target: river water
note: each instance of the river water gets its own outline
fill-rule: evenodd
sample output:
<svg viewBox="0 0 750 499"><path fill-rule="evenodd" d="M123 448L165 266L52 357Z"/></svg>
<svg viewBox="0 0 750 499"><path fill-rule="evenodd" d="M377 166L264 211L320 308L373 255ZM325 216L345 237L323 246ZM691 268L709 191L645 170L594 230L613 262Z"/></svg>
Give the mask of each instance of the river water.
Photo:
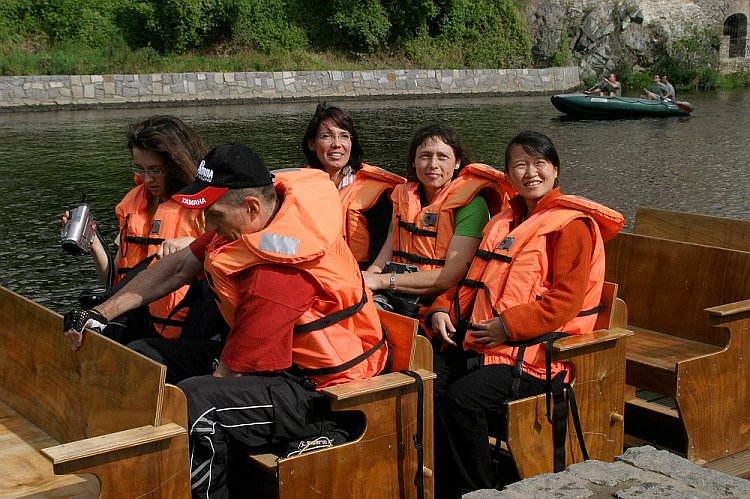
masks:
<svg viewBox="0 0 750 499"><path fill-rule="evenodd" d="M637 205L749 219L750 167L750 90L680 95L697 106L690 118L656 118L598 121L565 119L550 103L548 97L349 101L339 104L354 116L368 162L402 173L411 136L418 127L437 120L458 128L472 152L473 160L501 167L506 143L518 131L531 128L548 134L556 144L561 160L560 179L564 192L585 196L624 213L630 230ZM80 289L97 285L94 269L89 257L64 254L59 245L61 211L77 203L83 192L105 235L112 239L118 229L112 209L132 184L124 135L127 125L154 113L172 113L200 131L208 145L241 141L255 148L272 168L304 165L300 140L315 106L310 102L151 109L0 114L0 284L62 313L73 305Z"/></svg>

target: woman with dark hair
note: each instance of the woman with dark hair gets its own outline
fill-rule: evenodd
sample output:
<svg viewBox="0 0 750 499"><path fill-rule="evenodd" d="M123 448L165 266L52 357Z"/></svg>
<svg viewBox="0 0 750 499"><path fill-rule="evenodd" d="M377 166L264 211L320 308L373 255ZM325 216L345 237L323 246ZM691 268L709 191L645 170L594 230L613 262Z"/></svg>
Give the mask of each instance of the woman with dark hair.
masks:
<svg viewBox="0 0 750 499"><path fill-rule="evenodd" d="M500 211L509 190L502 173L486 165L470 163L469 154L456 130L440 124L432 124L419 129L412 139L407 158L408 183L398 186L393 193L394 209L391 231L376 260L365 275L367 286L374 291L419 297L421 307L418 317L431 297L436 296L457 283L464 275L481 239L482 231L491 214ZM418 272L400 273L401 268L393 263L407 264L417 268Z"/></svg>
<svg viewBox="0 0 750 499"><path fill-rule="evenodd" d="M317 105L315 113L308 126L302 141L302 148L310 167L325 171L339 190L344 214L344 237L362 269L367 268L372 262L385 241L392 214L392 204L390 196L395 186L405 182L403 177L374 166L362 162L362 149L352 118L340 108L322 103Z"/></svg>
<svg viewBox="0 0 750 499"><path fill-rule="evenodd" d="M119 224L119 234L115 242L118 247L117 258L112 263L98 237L92 243L91 253L100 279L108 285L112 285L108 276L113 275L115 284L132 269L149 257L161 258L184 248L196 237L204 232L205 224L202 211L185 209L173 201L170 196L195 180L198 166L207 151L202 139L196 132L175 116L156 115L129 126L127 136L127 145L132 157L132 170L136 186L129 191L115 209ZM187 312L184 308L170 315L187 291L186 286L149 305L152 331L140 331L135 335L121 339L126 342L140 336L160 335L169 338L180 336L182 322ZM63 223L67 222L68 212L63 215Z"/></svg>
<svg viewBox="0 0 750 499"><path fill-rule="evenodd" d="M444 482L436 489L445 493L444 497L457 497L468 491L491 487L490 450L488 442L489 418L497 418L506 401L545 392L547 372L554 382L569 381L570 366L556 362L546 363L544 347L532 341L553 332L571 335L590 334L595 322L604 280L604 242L614 236L624 225L622 214L585 199L562 194L558 185L560 166L558 154L550 139L541 133L525 131L513 138L505 150L505 176L519 194L510 200L510 208L497 215L489 222L465 280L436 299L425 320L442 344L435 354L437 424L436 435L437 476ZM522 362L522 373L513 372L518 359ZM525 353L518 347L526 341Z"/></svg>

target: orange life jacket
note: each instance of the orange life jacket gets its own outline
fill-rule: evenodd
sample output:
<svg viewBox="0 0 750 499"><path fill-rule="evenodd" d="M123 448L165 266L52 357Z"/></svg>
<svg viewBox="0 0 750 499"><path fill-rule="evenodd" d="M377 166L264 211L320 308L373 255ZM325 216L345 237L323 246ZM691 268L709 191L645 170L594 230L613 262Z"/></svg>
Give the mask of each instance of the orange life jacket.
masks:
<svg viewBox="0 0 750 499"><path fill-rule="evenodd" d="M620 213L583 198L560 194L547 208L532 214L529 218L512 230L513 211L509 209L492 219L485 229L484 237L465 279L459 283L459 295L453 310L456 317L465 315L471 306L470 322L475 323L498 316L504 311L517 305L530 303L541 298L549 289L550 263L547 252L547 236L560 230L573 220L579 218L589 219L594 244L585 296L581 312L561 327L559 331L572 335L586 334L592 331L600 304L605 268L604 242L612 238L623 227L624 219ZM463 349L472 349L484 354L484 364L515 364L519 347L504 345L487 348L479 347L471 341L467 333ZM546 375L545 350L542 344L526 346L522 369L533 376L544 379ZM553 362L551 366L552 377L569 367L565 363ZM540 335L553 331L539 331ZM454 310L457 302L460 310Z"/></svg>
<svg viewBox="0 0 750 499"><path fill-rule="evenodd" d="M389 199L395 187L406 182L405 178L380 168L369 165L363 163L361 168L356 174L353 182L345 188L340 191L340 196L344 219L343 230L344 238L358 262L367 264L370 260L370 233L364 213L374 205L383 193L387 194Z"/></svg>
<svg viewBox="0 0 750 499"><path fill-rule="evenodd" d="M208 245L204 266L211 285L219 300L219 307L226 322L233 328L235 309L239 301L238 274L253 266L273 263L293 266L313 277L324 292L315 297L312 307L302 315L295 326L292 349L292 361L311 379L321 387L374 376L384 369L387 356L383 333L370 291L366 288L356 261L341 236L342 215L339 209L331 210L339 205L338 193L326 173L316 169L274 170L274 185L282 204L271 222L259 232L244 235L241 239L231 242L217 236Z"/></svg>
<svg viewBox="0 0 750 499"><path fill-rule="evenodd" d="M508 206L508 200L515 192L505 178L503 173L487 165L481 164L471 164L464 167L458 176L443 188L428 206L422 206L419 191L419 182L411 182L395 187L392 197L394 203L393 222L393 261L417 265L421 271L431 270L444 267L448 248L455 231L455 211L471 202L479 194L485 199L492 215L498 213Z"/></svg>
<svg viewBox="0 0 750 499"><path fill-rule="evenodd" d="M170 199L159 204L153 216L149 218L147 211L151 197L143 184L139 184L128 192L121 202L115 208L120 227L117 282L132 268L149 256L155 255L162 241L182 237L198 237L202 232L202 210L195 210L184 208ZM149 304L151 318L157 333L166 338L178 338L181 332L181 327L187 313L187 308L182 308L170 317L170 313L186 295L189 286L184 286L162 298Z"/></svg>

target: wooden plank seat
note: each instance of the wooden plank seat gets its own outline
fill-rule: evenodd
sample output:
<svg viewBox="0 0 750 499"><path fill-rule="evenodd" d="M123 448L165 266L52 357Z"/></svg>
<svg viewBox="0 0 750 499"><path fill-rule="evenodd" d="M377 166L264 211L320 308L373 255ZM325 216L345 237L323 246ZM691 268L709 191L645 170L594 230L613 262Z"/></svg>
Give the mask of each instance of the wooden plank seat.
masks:
<svg viewBox="0 0 750 499"><path fill-rule="evenodd" d="M636 213L634 232L638 234L711 246L715 246L750 252L750 220L744 220L644 207L638 207Z"/></svg>
<svg viewBox="0 0 750 499"><path fill-rule="evenodd" d="M73 353L62 333L62 317L0 286L0 452L0 497L53 497L58 498L115 497L185 498L190 497L186 402L184 394L176 387L164 383L165 367L88 330L82 349Z"/></svg>
<svg viewBox="0 0 750 499"><path fill-rule="evenodd" d="M416 498L417 454L413 440L417 424L417 392L415 379L401 372L392 372L367 379L329 387L321 391L328 396L333 411L348 411L363 415L364 429L361 435L349 442L291 457L265 453L250 455L250 467L242 476L250 476L254 496L277 497L282 499L315 497L326 498ZM433 430L432 355L431 345L427 339L417 335L418 321L388 312L380 311L381 320L389 335L388 340L393 352L393 371L412 370L419 374L424 384L423 413L423 464L424 498L434 497L433 470Z"/></svg>
<svg viewBox="0 0 750 499"><path fill-rule="evenodd" d="M621 233L606 244L607 262L606 279L619 282L619 294L628 304L628 326L635 334L627 343L626 383L634 387L675 398L676 410L669 410L636 398L633 390L626 404L626 432L634 437L668 446L695 462L716 460L750 448L750 367L747 361L750 349L750 253L635 234Z"/></svg>
<svg viewBox="0 0 750 499"><path fill-rule="evenodd" d="M553 345L553 360L573 363L574 369L573 385L585 441L590 458L610 462L622 452L624 435L623 414L625 378L625 343L633 333L623 328L627 321L627 308L624 302L617 297L617 285L606 281L601 300L602 306L593 332L587 335L566 337L556 341ZM520 477L525 478L554 471L554 451L551 425L546 418L546 395L539 395L509 402L506 415L500 437L513 460ZM566 443L566 464L583 461L571 415L569 415Z"/></svg>

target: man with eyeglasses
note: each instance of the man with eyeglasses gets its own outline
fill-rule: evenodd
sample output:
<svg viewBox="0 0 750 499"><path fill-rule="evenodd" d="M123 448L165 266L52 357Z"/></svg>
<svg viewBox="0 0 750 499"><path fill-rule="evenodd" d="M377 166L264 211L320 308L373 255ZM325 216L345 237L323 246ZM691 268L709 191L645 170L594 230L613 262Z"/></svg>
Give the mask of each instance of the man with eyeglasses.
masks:
<svg viewBox="0 0 750 499"><path fill-rule="evenodd" d="M666 85L662 83L659 75L653 75L653 82L649 91L645 89L645 96L642 96L642 98L646 98L650 100L663 100L667 98L669 91Z"/></svg>

